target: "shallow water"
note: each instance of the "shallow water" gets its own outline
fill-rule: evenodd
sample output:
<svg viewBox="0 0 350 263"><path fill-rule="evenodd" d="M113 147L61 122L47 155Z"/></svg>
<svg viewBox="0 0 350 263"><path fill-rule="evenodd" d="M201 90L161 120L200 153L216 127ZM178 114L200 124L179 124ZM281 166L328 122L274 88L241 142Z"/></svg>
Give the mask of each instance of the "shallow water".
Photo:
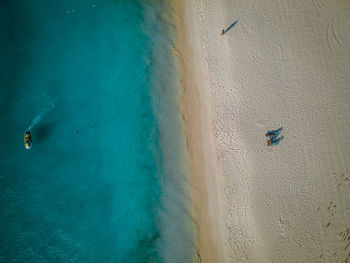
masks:
<svg viewBox="0 0 350 263"><path fill-rule="evenodd" d="M74 1L15 0L4 3L0 12L2 57L0 64L2 87L0 95L0 134L4 141L0 151L0 262L190 262L193 254L192 222L188 214L189 205L187 191L185 151L177 105L177 81L176 66L171 54L173 30L168 4L160 1ZM33 132L33 148L26 151L23 144L24 131L30 127Z"/></svg>

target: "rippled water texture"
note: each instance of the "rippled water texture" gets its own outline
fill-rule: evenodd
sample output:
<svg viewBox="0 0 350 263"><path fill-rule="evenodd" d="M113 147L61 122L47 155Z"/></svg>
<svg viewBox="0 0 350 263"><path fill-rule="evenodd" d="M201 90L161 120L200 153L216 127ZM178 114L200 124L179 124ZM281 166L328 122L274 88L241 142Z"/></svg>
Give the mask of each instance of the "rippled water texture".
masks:
<svg viewBox="0 0 350 263"><path fill-rule="evenodd" d="M0 150L0 262L190 262L193 254L192 225L188 215L188 202L184 146L177 106L177 81L176 66L171 55L171 47L173 39L171 16L167 3L159 1L116 0L77 1L12 0L3 2L0 13L1 29L1 45L0 134L3 141ZM28 127L33 131L33 148L29 151L24 149L23 136Z"/></svg>

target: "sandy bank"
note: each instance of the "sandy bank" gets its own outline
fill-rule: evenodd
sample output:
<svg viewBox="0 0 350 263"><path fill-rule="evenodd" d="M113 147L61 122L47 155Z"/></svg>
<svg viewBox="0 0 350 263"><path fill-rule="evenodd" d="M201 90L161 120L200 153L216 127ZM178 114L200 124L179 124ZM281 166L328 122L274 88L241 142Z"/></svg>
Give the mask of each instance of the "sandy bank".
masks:
<svg viewBox="0 0 350 263"><path fill-rule="evenodd" d="M214 137L212 133L211 116L211 106L209 88L204 56L200 54L201 48L198 17L192 14L196 13L194 2L178 1L173 3L174 15L176 23L177 33L177 39L175 47L175 53L178 59L181 77L181 87L180 106L183 119L183 126L187 139L187 146L189 161L191 193L191 197L194 209L193 214L197 227L196 231L198 243L196 261L200 262L223 262L222 254L219 253L222 249L222 239L220 235L220 220L216 217L219 213L219 203L217 199L217 184L215 176L217 173L216 155Z"/></svg>
<svg viewBox="0 0 350 263"><path fill-rule="evenodd" d="M225 256L217 262L340 262L349 257L350 249L348 234L344 234L350 226L350 37L350 3L344 0L332 1L276 1L230 0L214 1L193 0L186 2L183 19L177 18L181 36L177 46L183 69L184 102L183 109L193 175L194 199L199 226L200 250L204 254L209 247L214 247L213 258L203 254L203 262L215 262L219 255ZM282 127L285 138L278 147L266 147L264 134L266 130ZM219 35L223 29L237 19L237 25L223 36Z"/></svg>

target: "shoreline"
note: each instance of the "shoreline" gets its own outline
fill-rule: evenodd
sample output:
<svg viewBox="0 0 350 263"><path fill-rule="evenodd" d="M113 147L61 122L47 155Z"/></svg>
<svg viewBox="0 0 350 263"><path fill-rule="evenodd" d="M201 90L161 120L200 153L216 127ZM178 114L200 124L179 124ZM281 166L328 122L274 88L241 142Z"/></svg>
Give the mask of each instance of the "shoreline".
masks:
<svg viewBox="0 0 350 263"><path fill-rule="evenodd" d="M204 58L200 52L201 46L199 33L198 22L194 21L198 17L192 15L193 9L192 3L182 0L176 3L171 3L174 15L174 19L177 33L174 50L179 66L180 79L179 106L182 119L182 125L184 133L186 137L186 145L188 161L190 192L194 220L196 225L195 234L197 239L195 262L224 262L221 251L223 246L221 243L223 240L220 235L220 221L217 217L221 216L217 192L216 181L217 170L214 137L212 133L211 116L210 110L211 108L208 80L206 79L205 68L199 65L198 61L205 63Z"/></svg>
<svg viewBox="0 0 350 263"><path fill-rule="evenodd" d="M185 37L184 44L185 55L186 79L193 75L193 82L186 85L185 91L197 92L198 97L185 94L185 98L190 109L199 109L199 113L191 112L185 107L185 116L190 116L185 122L189 127L189 145L194 144L192 154L195 176L204 175L207 190L208 226L214 235L211 240L222 238L216 252L225 258L219 262L328 262L349 260L350 247L338 236L349 228L350 214L350 186L346 180L350 180L350 152L347 146L350 136L350 120L349 58L350 3L343 1L333 2L325 0L319 5L301 2L290 5L284 0L277 4L266 1L194 1L186 2L184 21ZM266 147L265 134L268 130L284 127L281 135L286 138L276 147ZM220 36L221 30L237 19L237 25L223 36ZM203 217L205 205L201 202L199 220ZM204 172L212 168L216 181L210 181L214 176ZM215 203L219 205L216 210L210 206ZM199 126L192 122L199 118ZM193 51L192 63L188 60ZM199 232L200 242L204 239ZM201 141L195 137L199 133ZM216 151L211 152L211 144ZM203 156L194 155L201 152Z"/></svg>
<svg viewBox="0 0 350 263"><path fill-rule="evenodd" d="M180 95L179 88L179 72L177 60L173 53L173 44L176 39L176 34L172 18L173 14L170 3L163 2L152 1L143 5L143 11L145 23L141 26L143 31L150 39L152 48L152 62L150 70L150 95L152 100L153 112L157 121L157 131L155 135L157 136L160 150L158 158L159 170L160 201L162 208L159 210L157 224L159 228L160 238L157 238L156 245L160 258L164 262L191 262L193 258L195 244L193 231L194 227L194 223L190 212L191 202L189 189L186 146L185 136L183 131L181 114L178 107ZM149 24L153 20L156 24Z"/></svg>
<svg viewBox="0 0 350 263"><path fill-rule="evenodd" d="M203 262L328 262L350 260L350 248L338 234L347 232L350 217L350 173L350 152L347 146L350 136L350 123L348 117L350 113L349 65L350 45L350 3L343 1L334 2L323 0L319 4L299 2L292 5L283 0L277 4L266 1L203 1L193 0L173 4L176 26L178 35L174 52L178 60L181 73L180 106L183 119L183 130L187 137L187 147L190 173L189 177L194 218L198 226L197 232L198 240L197 249ZM266 147L265 132L282 127L285 139L276 147ZM238 25L221 37L221 30L237 19Z"/></svg>

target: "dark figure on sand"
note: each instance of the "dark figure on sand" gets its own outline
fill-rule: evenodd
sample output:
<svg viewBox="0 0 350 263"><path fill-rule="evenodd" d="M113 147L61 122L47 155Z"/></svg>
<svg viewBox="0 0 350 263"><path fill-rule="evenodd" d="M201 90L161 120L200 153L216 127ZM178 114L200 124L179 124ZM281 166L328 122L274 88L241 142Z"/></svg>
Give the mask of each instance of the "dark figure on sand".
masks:
<svg viewBox="0 0 350 263"><path fill-rule="evenodd" d="M278 138L276 137L270 137L267 142L267 145L270 146L277 146L282 139L284 139L284 136L282 136Z"/></svg>
<svg viewBox="0 0 350 263"><path fill-rule="evenodd" d="M275 146L279 144L279 143L284 137L282 136L278 138L279 135L283 128L282 127L276 130L268 131L267 131L265 135L267 138L268 136L267 145L268 146Z"/></svg>
<svg viewBox="0 0 350 263"><path fill-rule="evenodd" d="M237 19L236 21L234 21L225 31L223 28L221 35L223 35L228 32L231 28L235 26L238 21Z"/></svg>
<svg viewBox="0 0 350 263"><path fill-rule="evenodd" d="M266 134L267 137L278 137L279 133L279 132L283 130L282 126L281 128L280 128L276 130L268 131Z"/></svg>

